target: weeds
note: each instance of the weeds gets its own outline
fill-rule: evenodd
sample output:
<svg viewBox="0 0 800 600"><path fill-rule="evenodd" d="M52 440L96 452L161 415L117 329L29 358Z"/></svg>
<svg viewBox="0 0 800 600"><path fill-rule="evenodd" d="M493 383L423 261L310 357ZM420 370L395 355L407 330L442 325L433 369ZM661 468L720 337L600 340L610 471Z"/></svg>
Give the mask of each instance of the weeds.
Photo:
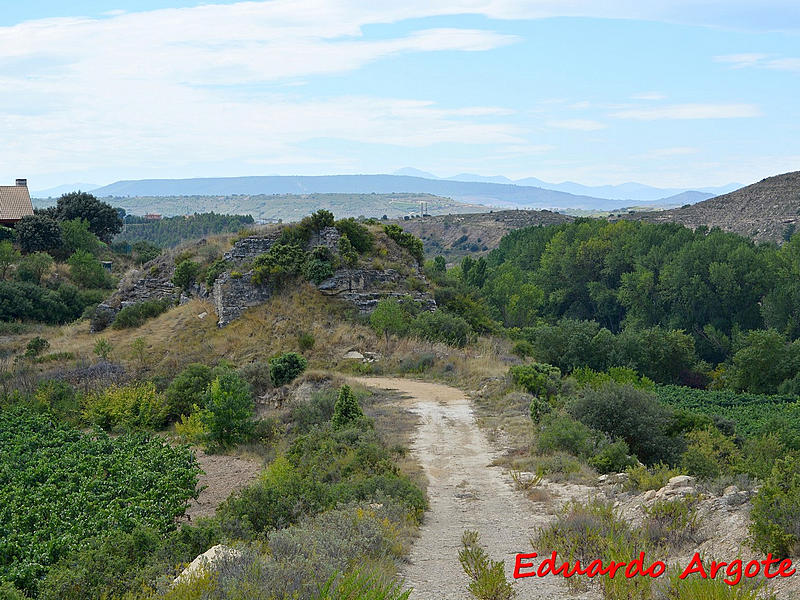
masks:
<svg viewBox="0 0 800 600"><path fill-rule="evenodd" d="M506 579L504 571L504 561L492 561L479 544L479 532L466 530L462 536L462 547L459 553L459 560L464 571L470 579L469 590L474 597L479 600L509 600L515 597L516 593L512 586Z"/></svg>

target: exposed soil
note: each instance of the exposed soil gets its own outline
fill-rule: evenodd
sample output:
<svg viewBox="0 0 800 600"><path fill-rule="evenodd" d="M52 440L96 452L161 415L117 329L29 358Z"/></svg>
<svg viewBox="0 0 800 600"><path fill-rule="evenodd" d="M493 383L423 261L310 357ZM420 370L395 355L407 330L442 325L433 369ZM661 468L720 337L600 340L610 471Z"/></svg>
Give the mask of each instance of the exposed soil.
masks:
<svg viewBox="0 0 800 600"><path fill-rule="evenodd" d="M247 485L264 468L261 461L248 459L237 456L207 454L199 449L195 449L197 459L204 472L199 478L198 485L202 490L197 500L193 500L186 512L186 516L189 522L201 517L209 517L213 516L218 506L233 493Z"/></svg>
<svg viewBox="0 0 800 600"><path fill-rule="evenodd" d="M407 406L421 418L411 450L422 466L429 481L428 492L430 507L403 572L407 585L413 588L412 600L465 600L470 597L467 589L468 581L459 564L458 555L463 532L468 529L479 531L483 545L492 559L505 561L507 576L511 577L516 553L531 551L530 536L551 519L543 503L535 503L514 489L512 480L499 468L490 466L497 455L477 426L467 397L460 390L444 385L395 378L357 378L358 383L371 387L398 390L408 396ZM597 598L594 593L572 595L558 578L523 578L515 584L519 600L575 598ZM562 501L572 498L586 498L592 489L581 486L548 484L548 493Z"/></svg>

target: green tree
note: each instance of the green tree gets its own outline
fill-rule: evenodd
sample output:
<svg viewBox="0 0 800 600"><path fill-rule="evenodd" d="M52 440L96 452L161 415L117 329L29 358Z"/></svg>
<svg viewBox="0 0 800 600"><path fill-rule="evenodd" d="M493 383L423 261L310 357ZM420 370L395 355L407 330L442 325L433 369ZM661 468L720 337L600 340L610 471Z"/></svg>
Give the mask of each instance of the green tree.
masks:
<svg viewBox="0 0 800 600"><path fill-rule="evenodd" d="M114 235L122 230L123 222L119 215L118 211L106 203L99 200L91 194L79 191L62 195L57 201L56 212L60 221L67 221L75 219L82 219L88 222L90 231L103 241L109 244Z"/></svg>
<svg viewBox="0 0 800 600"><path fill-rule="evenodd" d="M85 219L76 218L71 220L61 222L60 224L63 243L63 254L69 256L78 250L84 251L96 256L100 251L100 243L96 235L89 230L89 222Z"/></svg>
<svg viewBox="0 0 800 600"><path fill-rule="evenodd" d="M94 346L93 350L94 354L98 356L101 360L106 361L108 360L113 350L113 347L109 341L105 338L98 338Z"/></svg>
<svg viewBox="0 0 800 600"><path fill-rule="evenodd" d="M444 256L439 255L434 258L434 272L442 274L446 272L446 262Z"/></svg>
<svg viewBox="0 0 800 600"><path fill-rule="evenodd" d="M32 282L39 285L44 277L52 268L54 261L50 255L44 252L35 252L22 258L17 267L16 274L17 278L21 281Z"/></svg>
<svg viewBox="0 0 800 600"><path fill-rule="evenodd" d="M548 364L538 363L530 363L532 364L514 366L510 368L509 372L513 381L524 388L529 393L535 396L546 399L550 399L558 393L561 387L561 372L558 368Z"/></svg>
<svg viewBox="0 0 800 600"><path fill-rule="evenodd" d="M393 298L380 300L370 316L370 324L377 334L385 336L387 343L391 334L400 335L404 334L408 330L409 322L409 316L399 302Z"/></svg>
<svg viewBox="0 0 800 600"><path fill-rule="evenodd" d="M354 249L347 235L342 233L338 243L338 249L340 257L345 264L350 267L354 267L358 261L358 254Z"/></svg>
<svg viewBox="0 0 800 600"><path fill-rule="evenodd" d="M465 347L474 337L474 332L468 322L460 316L454 315L442 310L425 311L416 316L410 324L408 330L410 334L421 339L437 342L443 342L452 346Z"/></svg>
<svg viewBox="0 0 800 600"><path fill-rule="evenodd" d="M132 244L131 249L135 259L138 264L143 264L155 259L160 255L162 251L160 247L148 241L138 241Z"/></svg>
<svg viewBox="0 0 800 600"><path fill-rule="evenodd" d="M254 425L253 417L254 413L254 404L249 384L234 371L228 370L215 378L211 383L206 394L205 407L209 414L209 435L212 442L223 447L229 447L248 439L252 433Z"/></svg>
<svg viewBox="0 0 800 600"><path fill-rule="evenodd" d="M780 557L795 556L800 542L800 459L790 456L785 459L776 461L773 470L753 500L750 530L755 546L764 553L772 553Z"/></svg>
<svg viewBox="0 0 800 600"><path fill-rule="evenodd" d="M22 218L16 225L17 242L24 253L42 252L52 252L58 250L62 245L61 228L56 220L48 216L40 214L34 214Z"/></svg>
<svg viewBox="0 0 800 600"><path fill-rule="evenodd" d="M87 288L106 288L111 287L112 283L110 275L95 256L83 250L78 250L67 261L70 267L70 278L78 285Z"/></svg>
<svg viewBox="0 0 800 600"><path fill-rule="evenodd" d="M165 394L171 418L176 418L181 415L189 415L194 405L202 406L205 393L213 378L212 371L208 366L197 363L193 363L184 368L172 381L168 387Z"/></svg>
<svg viewBox="0 0 800 600"><path fill-rule="evenodd" d="M359 223L353 218L338 220L335 225L342 236L347 236L353 248L357 253L362 254L372 250L374 242L372 235L367 227Z"/></svg>
<svg viewBox="0 0 800 600"><path fill-rule="evenodd" d="M178 287L184 290L188 290L195 282L200 269L200 265L192 260L187 259L182 261L176 266L172 281Z"/></svg>
<svg viewBox="0 0 800 600"><path fill-rule="evenodd" d="M749 332L742 342L741 347L734 355L731 373L731 383L735 389L748 391L754 393L775 393L779 385L785 380L790 378L800 370L800 343L789 344L783 335L773 329L765 331L761 330Z"/></svg>
<svg viewBox="0 0 800 600"><path fill-rule="evenodd" d="M306 370L308 363L304 357L294 352L288 352L272 358L268 360L269 365L270 375L273 385L280 386L290 383Z"/></svg>
<svg viewBox="0 0 800 600"><path fill-rule="evenodd" d="M0 280L5 280L10 269L13 266L19 262L21 258L21 254L14 248L10 241L2 241L0 244Z"/></svg>
<svg viewBox="0 0 800 600"><path fill-rule="evenodd" d="M339 429L347 426L356 422L363 417L363 413L355 396L351 388L347 385L343 385L340 389L337 399L334 406L334 411L331 422L334 428Z"/></svg>

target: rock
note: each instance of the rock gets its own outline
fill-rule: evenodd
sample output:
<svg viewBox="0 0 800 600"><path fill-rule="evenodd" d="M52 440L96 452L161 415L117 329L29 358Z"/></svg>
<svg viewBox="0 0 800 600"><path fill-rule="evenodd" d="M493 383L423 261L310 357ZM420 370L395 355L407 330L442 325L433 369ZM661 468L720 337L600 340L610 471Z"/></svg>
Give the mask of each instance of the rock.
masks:
<svg viewBox="0 0 800 600"><path fill-rule="evenodd" d="M695 478L687 475L681 475L670 478L668 483L668 487L676 488L680 487L684 487L693 486L695 482Z"/></svg>
<svg viewBox="0 0 800 600"><path fill-rule="evenodd" d="M239 277L234 277L229 273L224 273L217 278L214 284L212 295L218 319L218 326L223 327L239 317L247 308L265 303L272 295L274 288L270 285L254 285L251 280L252 272L248 272Z"/></svg>
<svg viewBox="0 0 800 600"><path fill-rule="evenodd" d="M229 252L225 253L224 259L232 263L237 266L269 251L271 248L281 236L281 230L273 231L261 236L252 236L240 239L233 246Z"/></svg>
<svg viewBox="0 0 800 600"><path fill-rule="evenodd" d="M364 355L357 351L349 351L342 357L345 359L363 360L365 358Z"/></svg>
<svg viewBox="0 0 800 600"><path fill-rule="evenodd" d="M643 501L647 502L654 499L658 493L654 490L649 490L644 494L643 499Z"/></svg>
<svg viewBox="0 0 800 600"><path fill-rule="evenodd" d="M205 311L197 315L198 319L202 320L206 318L208 315L209 314Z"/></svg>
<svg viewBox="0 0 800 600"><path fill-rule="evenodd" d="M723 496L727 496L738 493L739 492L739 488L735 485L731 485L731 486L726 487L724 491L723 492Z"/></svg>
<svg viewBox="0 0 800 600"><path fill-rule="evenodd" d="M214 546L204 553L196 557L181 573L172 583L175 585L199 575L205 571L213 571L218 564L224 561L238 558L242 556L241 552L233 548L221 544Z"/></svg>

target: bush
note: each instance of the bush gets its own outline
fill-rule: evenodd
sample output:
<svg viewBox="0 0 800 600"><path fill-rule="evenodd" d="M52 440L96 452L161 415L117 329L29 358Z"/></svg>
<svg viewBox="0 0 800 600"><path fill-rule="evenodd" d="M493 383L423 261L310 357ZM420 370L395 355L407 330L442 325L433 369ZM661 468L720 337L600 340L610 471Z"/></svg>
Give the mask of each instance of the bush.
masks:
<svg viewBox="0 0 800 600"><path fill-rule="evenodd" d="M680 449L678 441L667 436L665 432L666 425L670 422L671 414L669 410L661 406L653 394L629 385L621 385L609 382L596 389L587 389L582 396L576 399L569 408L573 416L588 426L603 432L613 438L624 439L639 459L648 464L663 461L671 462L677 459Z"/></svg>
<svg viewBox="0 0 800 600"><path fill-rule="evenodd" d="M379 301L372 313L370 315L370 324L378 335L384 335L388 342L389 335L403 335L408 329L408 324L410 316L403 305L396 298L386 298Z"/></svg>
<svg viewBox="0 0 800 600"><path fill-rule="evenodd" d="M598 434L587 426L565 414L554 414L545 418L538 433L537 445L540 451L546 453L557 451L565 451L578 457L587 458L593 454L598 441Z"/></svg>
<svg viewBox="0 0 800 600"><path fill-rule="evenodd" d="M219 276L227 270L228 266L228 262L223 259L217 259L207 268L205 281L207 288L211 289L213 287L214 283Z"/></svg>
<svg viewBox="0 0 800 600"><path fill-rule="evenodd" d="M335 226L342 236L347 238L355 251L360 254L368 252L373 249L373 238L368 228L362 225L352 218L336 221Z"/></svg>
<svg viewBox="0 0 800 600"><path fill-rule="evenodd" d="M205 404L205 409L208 413L209 439L212 445L218 445L222 447L229 447L248 439L253 429L254 404L249 384L245 381L234 371L227 371L217 376L211 383L206 393Z"/></svg>
<svg viewBox="0 0 800 600"><path fill-rule="evenodd" d="M612 473L623 472L628 468L636 465L636 460L630 455L630 451L626 441L619 439L613 442L603 445L599 451L587 460L591 466L600 473Z"/></svg>
<svg viewBox="0 0 800 600"><path fill-rule="evenodd" d="M531 363L531 364L516 366L510 368L509 372L513 381L524 388L529 393L541 398L549 399L557 394L561 386L561 373L558 368L548 364L538 363Z"/></svg>
<svg viewBox="0 0 800 600"><path fill-rule="evenodd" d="M645 507L642 527L648 539L661 546L676 548L683 546L688 542L693 542L699 527L699 523L697 511L698 497L689 496L684 498L669 500L659 500L649 507Z"/></svg>
<svg viewBox="0 0 800 600"><path fill-rule="evenodd" d="M37 336L30 340L26 346L25 356L29 358L34 358L38 356L50 347L49 341L41 337Z"/></svg>
<svg viewBox="0 0 800 600"><path fill-rule="evenodd" d="M189 415L194 405L202 406L204 403L205 393L212 380L212 370L207 366L197 363L193 363L184 368L172 381L166 389L165 394L169 417L176 418L181 415Z"/></svg>
<svg viewBox="0 0 800 600"><path fill-rule="evenodd" d="M310 350L314 348L315 342L315 338L311 333L305 332L300 332L297 339L299 348L301 352L305 352Z"/></svg>
<svg viewBox="0 0 800 600"><path fill-rule="evenodd" d="M57 417L61 420L74 425L79 423L81 415L80 399L75 389L68 383L56 380L49 380L40 382L34 395L34 399L36 404Z"/></svg>
<svg viewBox="0 0 800 600"><path fill-rule="evenodd" d="M433 342L443 342L456 347L464 347L474 337L474 333L468 322L460 317L441 310L437 310L433 312L421 312L411 323L409 329L410 335Z"/></svg>
<svg viewBox="0 0 800 600"><path fill-rule="evenodd" d="M93 255L97 255L100 252L101 244L98 238L89 229L89 222L84 219L78 218L60 222L63 242L63 254L68 256L79 250L87 252Z"/></svg>
<svg viewBox="0 0 800 600"><path fill-rule="evenodd" d="M174 285L184 290L188 290L195 282L200 270L200 265L192 260L187 259L183 260L176 266L172 281Z"/></svg>
<svg viewBox="0 0 800 600"><path fill-rule="evenodd" d="M750 532L753 538L754 547L764 553L772 553L779 557L796 556L800 539L800 459L790 456L785 459L776 461L773 470L753 500L752 504Z"/></svg>
<svg viewBox="0 0 800 600"><path fill-rule="evenodd" d="M625 367L611 367L605 372L601 372L595 371L587 367L583 367L572 371L572 377L576 380L579 385L597 388L603 384L609 382L613 382L619 384L629 384L640 389L655 390L655 383L647 377L639 376L635 370Z"/></svg>
<svg viewBox="0 0 800 600"><path fill-rule="evenodd" d="M306 370L308 363L304 357L294 352L288 352L273 358L269 359L269 369L272 382L276 387L290 383Z"/></svg>
<svg viewBox="0 0 800 600"><path fill-rule="evenodd" d="M241 377L250 385L253 392L256 396L262 396L272 388L272 383L269 368L269 364L265 362L257 361L240 367L238 371Z"/></svg>
<svg viewBox="0 0 800 600"><path fill-rule="evenodd" d="M111 276L94 255L82 250L78 250L67 261L70 267L70 277L75 284L87 288L109 288L113 286L113 282Z"/></svg>
<svg viewBox="0 0 800 600"><path fill-rule="evenodd" d="M351 389L348 385L344 385L340 389L338 397L334 406L334 412L331 420L333 427L337 429L351 425L359 421L364 416L357 400Z"/></svg>
<svg viewBox="0 0 800 600"><path fill-rule="evenodd" d="M495 561L489 558L484 549L479 545L479 534L475 531L465 531L462 537L462 547L459 553L459 560L464 571L470 580L468 591L478 600L509 600L515 597L516 593L513 587L506 579L504 569L504 561Z"/></svg>
<svg viewBox="0 0 800 600"><path fill-rule="evenodd" d="M159 429L165 424L168 412L164 397L158 393L153 383L137 383L127 386L112 386L103 391L90 394L85 401L84 415L86 420L107 430L111 429L128 431L137 430L152 430Z"/></svg>
<svg viewBox="0 0 800 600"><path fill-rule="evenodd" d="M16 240L23 252L27 254L37 252L48 252L58 250L62 245L61 228L56 220L46 215L35 214L23 217L15 226L16 234Z"/></svg>
<svg viewBox="0 0 800 600"><path fill-rule="evenodd" d="M170 299L164 299L162 300L148 300L131 305L121 309L112 323L112 328L116 329L137 328L144 324L148 319L157 317L165 312L174 306L174 301Z"/></svg>
<svg viewBox="0 0 800 600"><path fill-rule="evenodd" d="M652 490L658 490L664 487L671 478L685 473L679 469L674 469L663 463L658 463L648 467L641 465L630 467L625 470L628 476L628 486L633 490L641 492Z"/></svg>
<svg viewBox="0 0 800 600"><path fill-rule="evenodd" d="M36 283L38 285L42 283L42 279L49 273L54 263L53 258L48 254L44 252L36 252L28 255L21 259L16 270L16 277L19 281Z"/></svg>
<svg viewBox="0 0 800 600"><path fill-rule="evenodd" d="M529 408L529 413L532 420L535 424L539 424L543 416L551 412L552 406L549 401L535 397L530 401Z"/></svg>
<svg viewBox="0 0 800 600"><path fill-rule="evenodd" d="M740 452L733 442L713 426L702 430L691 431L686 436L689 444L681 459L681 466L688 473L702 479L713 479L723 475L732 475L734 465L740 461Z"/></svg>
<svg viewBox="0 0 800 600"><path fill-rule="evenodd" d="M403 231L401 227L392 223L391 225L384 225L383 229L387 236L394 240L399 246L406 249L417 261L421 267L424 263L424 249L422 241L412 234Z"/></svg>

